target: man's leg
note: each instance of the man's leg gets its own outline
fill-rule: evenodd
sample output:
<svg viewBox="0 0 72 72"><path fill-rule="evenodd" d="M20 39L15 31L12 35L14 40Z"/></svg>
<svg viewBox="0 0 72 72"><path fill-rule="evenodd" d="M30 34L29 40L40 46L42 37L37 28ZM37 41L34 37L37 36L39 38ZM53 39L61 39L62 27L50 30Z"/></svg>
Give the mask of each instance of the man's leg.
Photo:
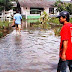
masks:
<svg viewBox="0 0 72 72"><path fill-rule="evenodd" d="M19 33L20 35L21 28L21 24L18 24L18 27Z"/></svg>
<svg viewBox="0 0 72 72"><path fill-rule="evenodd" d="M70 72L72 72L72 60L68 60L68 63L70 64L68 64Z"/></svg>
<svg viewBox="0 0 72 72"><path fill-rule="evenodd" d="M57 70L57 72L60 72L60 70Z"/></svg>
<svg viewBox="0 0 72 72"><path fill-rule="evenodd" d="M58 64L57 71L58 72L66 72L67 65L67 61L63 61L60 59Z"/></svg>
<svg viewBox="0 0 72 72"><path fill-rule="evenodd" d="M17 33L17 28L18 28L17 24L15 24L16 30Z"/></svg>
<svg viewBox="0 0 72 72"><path fill-rule="evenodd" d="M16 30L16 34L18 34L18 24L15 24Z"/></svg>

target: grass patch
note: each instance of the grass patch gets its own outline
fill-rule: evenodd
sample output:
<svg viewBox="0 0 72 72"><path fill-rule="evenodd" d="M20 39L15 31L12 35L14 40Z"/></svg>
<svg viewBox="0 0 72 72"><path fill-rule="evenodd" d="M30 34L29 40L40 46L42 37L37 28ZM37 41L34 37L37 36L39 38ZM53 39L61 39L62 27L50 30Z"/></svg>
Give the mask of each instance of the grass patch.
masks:
<svg viewBox="0 0 72 72"><path fill-rule="evenodd" d="M9 24L11 24L7 21L1 22L0 20L0 25L1 29L3 27L9 27Z"/></svg>
<svg viewBox="0 0 72 72"><path fill-rule="evenodd" d="M3 35L3 32L0 31L0 39Z"/></svg>
<svg viewBox="0 0 72 72"><path fill-rule="evenodd" d="M49 19L49 23L60 24L59 19L54 17Z"/></svg>
<svg viewBox="0 0 72 72"><path fill-rule="evenodd" d="M54 18L50 18L49 23L60 24L59 19L59 18L52 17ZM70 18L70 22L72 23L72 18Z"/></svg>
<svg viewBox="0 0 72 72"><path fill-rule="evenodd" d="M12 23L8 21L1 22L0 20L0 38L4 36L4 32L6 31L3 30L7 30L10 26L11 25L8 25Z"/></svg>
<svg viewBox="0 0 72 72"><path fill-rule="evenodd" d="M70 22L72 23L72 18L70 18Z"/></svg>
<svg viewBox="0 0 72 72"><path fill-rule="evenodd" d="M50 29L51 27L51 25L47 24L35 24L32 26L37 27L44 29Z"/></svg>
<svg viewBox="0 0 72 72"><path fill-rule="evenodd" d="M56 36L60 36L61 27L57 28L56 29L55 27L54 32Z"/></svg>

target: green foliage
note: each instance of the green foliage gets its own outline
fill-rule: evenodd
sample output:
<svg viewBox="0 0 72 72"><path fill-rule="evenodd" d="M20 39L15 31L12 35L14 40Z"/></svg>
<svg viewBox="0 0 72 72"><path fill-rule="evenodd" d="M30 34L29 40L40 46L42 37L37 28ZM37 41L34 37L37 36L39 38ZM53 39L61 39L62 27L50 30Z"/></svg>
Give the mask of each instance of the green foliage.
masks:
<svg viewBox="0 0 72 72"><path fill-rule="evenodd" d="M71 15L72 13L72 3L64 3L60 1L57 1L54 5L56 8L57 6L57 11L61 12L62 11L68 11Z"/></svg>
<svg viewBox="0 0 72 72"><path fill-rule="evenodd" d="M49 19L49 23L60 24L59 19L54 17L53 17Z"/></svg>
<svg viewBox="0 0 72 72"><path fill-rule="evenodd" d="M3 32L0 31L0 39L3 35Z"/></svg>
<svg viewBox="0 0 72 72"><path fill-rule="evenodd" d="M3 9L8 10L10 10L12 6L13 6L11 2L10 1L12 0L0 0L0 11L5 10Z"/></svg>
<svg viewBox="0 0 72 72"><path fill-rule="evenodd" d="M70 18L70 22L72 23L72 18Z"/></svg>
<svg viewBox="0 0 72 72"><path fill-rule="evenodd" d="M68 6L66 8L69 13L72 14L72 3L68 3Z"/></svg>
<svg viewBox="0 0 72 72"><path fill-rule="evenodd" d="M43 22L45 25L48 21L48 16L46 12L44 11L41 16L40 18L40 22Z"/></svg>
<svg viewBox="0 0 72 72"><path fill-rule="evenodd" d="M0 20L0 27L3 28L4 27L8 27L9 26L9 22L7 21L1 22Z"/></svg>
<svg viewBox="0 0 72 72"><path fill-rule="evenodd" d="M39 21L43 24L43 28L46 28L48 23L49 18L47 13L44 11L41 16L39 20L41 20Z"/></svg>
<svg viewBox="0 0 72 72"><path fill-rule="evenodd" d="M60 11L60 13L63 9L62 4L63 6L63 2L59 1L56 1L54 5L56 8L57 6L57 11Z"/></svg>
<svg viewBox="0 0 72 72"><path fill-rule="evenodd" d="M49 19L49 23L53 23L57 25L58 24L60 24L59 19L54 17ZM72 23L72 18L70 18L70 22Z"/></svg>
<svg viewBox="0 0 72 72"><path fill-rule="evenodd" d="M57 27L59 28L55 28L54 31L54 32L56 36L60 36L61 27Z"/></svg>

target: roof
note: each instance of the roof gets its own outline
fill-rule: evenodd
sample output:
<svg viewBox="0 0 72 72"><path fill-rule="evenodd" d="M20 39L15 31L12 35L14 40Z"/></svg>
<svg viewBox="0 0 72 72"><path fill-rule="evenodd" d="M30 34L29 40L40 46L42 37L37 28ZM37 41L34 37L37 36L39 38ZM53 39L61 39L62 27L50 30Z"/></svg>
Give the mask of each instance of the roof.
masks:
<svg viewBox="0 0 72 72"><path fill-rule="evenodd" d="M18 0L20 4L21 7L53 7L55 2L57 2L55 0L51 1L53 0ZM72 3L72 1L62 1L68 3Z"/></svg>
<svg viewBox="0 0 72 72"><path fill-rule="evenodd" d="M55 1L51 1L43 0L18 0L20 4L21 7L50 7L54 5Z"/></svg>

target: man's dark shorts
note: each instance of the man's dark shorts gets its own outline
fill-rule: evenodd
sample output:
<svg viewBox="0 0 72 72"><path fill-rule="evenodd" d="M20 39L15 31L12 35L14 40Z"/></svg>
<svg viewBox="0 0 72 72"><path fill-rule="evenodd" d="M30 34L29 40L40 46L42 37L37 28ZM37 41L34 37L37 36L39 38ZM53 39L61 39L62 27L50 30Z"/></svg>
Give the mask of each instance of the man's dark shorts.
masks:
<svg viewBox="0 0 72 72"><path fill-rule="evenodd" d="M61 57L58 64L57 70L62 72L66 72L67 65L68 67L69 65L69 68L70 72L72 72L72 60L70 60L62 61Z"/></svg>
<svg viewBox="0 0 72 72"><path fill-rule="evenodd" d="M18 29L18 24L16 24L15 25Z"/></svg>

